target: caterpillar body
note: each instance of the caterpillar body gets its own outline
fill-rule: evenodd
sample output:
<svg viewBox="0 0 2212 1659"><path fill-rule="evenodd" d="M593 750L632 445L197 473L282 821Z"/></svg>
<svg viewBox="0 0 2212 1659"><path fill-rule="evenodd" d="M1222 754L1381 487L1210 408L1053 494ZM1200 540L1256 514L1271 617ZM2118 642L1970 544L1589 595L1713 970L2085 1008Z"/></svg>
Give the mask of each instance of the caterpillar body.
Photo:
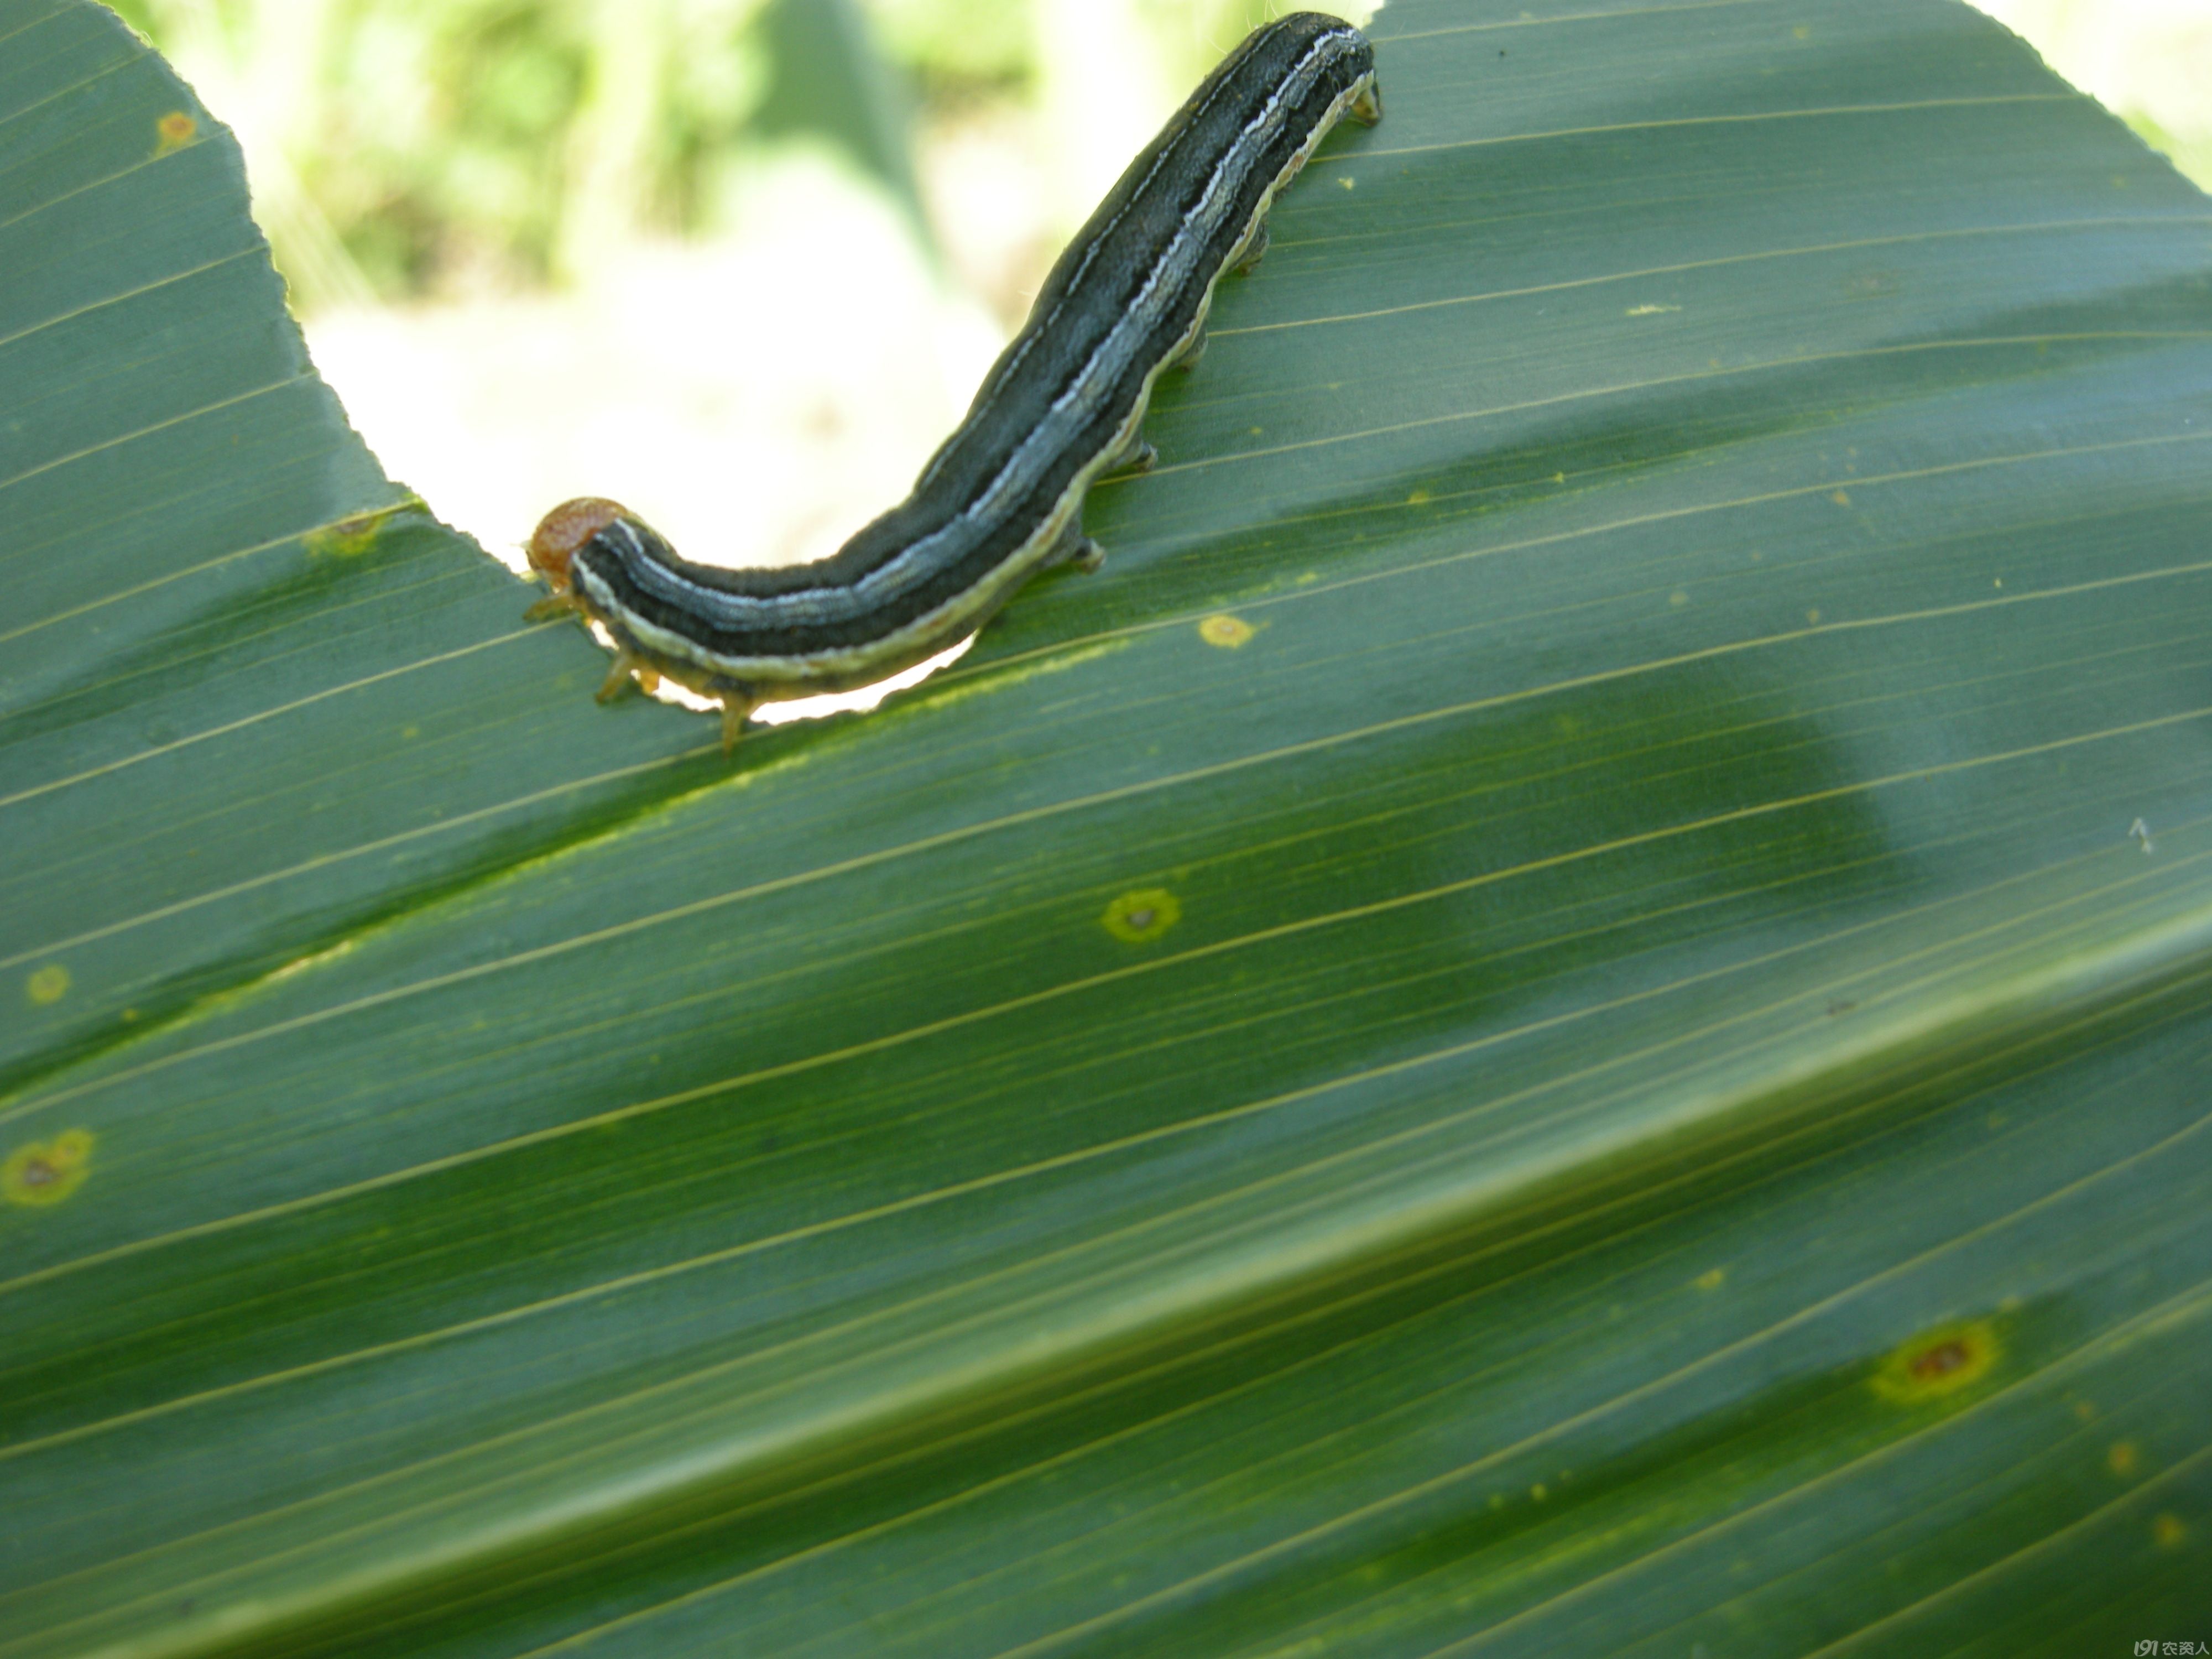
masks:
<svg viewBox="0 0 2212 1659"><path fill-rule="evenodd" d="M1370 125L1382 114L1370 45L1355 27L1332 17L1299 12L1256 30L1210 75L1124 174L1051 270L1024 326L988 372L968 414L922 471L910 495L823 560L791 568L732 569L692 563L617 502L584 497L558 506L537 526L527 556L551 592L531 614L572 611L605 626L618 653L600 697L665 677L722 703L725 750L760 703L867 685L921 662L982 626L1035 574L1061 562L1095 570L1104 554L1081 530L1083 496L1097 477L1152 463L1140 429L1155 380L1168 367L1196 360L1215 286L1224 273L1255 264L1267 245L1266 213L1323 137L1346 115Z"/></svg>

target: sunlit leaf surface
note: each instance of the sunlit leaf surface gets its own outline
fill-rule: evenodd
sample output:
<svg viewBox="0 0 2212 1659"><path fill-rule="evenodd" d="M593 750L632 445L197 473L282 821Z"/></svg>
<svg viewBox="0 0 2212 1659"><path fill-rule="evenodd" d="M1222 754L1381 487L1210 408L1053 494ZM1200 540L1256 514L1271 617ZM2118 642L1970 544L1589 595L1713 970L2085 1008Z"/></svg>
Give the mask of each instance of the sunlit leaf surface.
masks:
<svg viewBox="0 0 2212 1659"><path fill-rule="evenodd" d="M1395 0L1375 23L1388 119L1334 137L1277 214L1265 266L1224 288L1206 362L1159 399L1158 472L1093 495L1106 570L1038 585L957 667L868 718L754 733L727 765L697 716L588 698L605 659L378 471L308 367L251 225L229 137L126 32L82 0L0 1L0 1655L775 1655L2092 1653L2205 1635L2212 1571L2212 205L1999 27L1942 0Z"/></svg>

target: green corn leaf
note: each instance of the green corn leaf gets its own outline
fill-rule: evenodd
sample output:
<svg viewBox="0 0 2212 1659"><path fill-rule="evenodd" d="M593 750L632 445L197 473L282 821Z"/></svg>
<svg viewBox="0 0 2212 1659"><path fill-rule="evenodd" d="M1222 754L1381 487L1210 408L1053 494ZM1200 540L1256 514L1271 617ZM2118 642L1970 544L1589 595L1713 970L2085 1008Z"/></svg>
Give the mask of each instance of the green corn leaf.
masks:
<svg viewBox="0 0 2212 1659"><path fill-rule="evenodd" d="M868 717L756 732L725 763L709 721L653 703L592 704L605 656L379 471L311 369L251 222L234 145L156 58L85 0L0 4L0 1659L66 1655L2075 1654L2205 1637L2212 1570L2212 204L1999 27L1947 0L1394 0L1374 23L1387 119L1334 135L1275 213L1266 264L1223 287L1209 354L1157 401L1158 471L1093 493L1105 570L1037 583L956 667Z"/></svg>

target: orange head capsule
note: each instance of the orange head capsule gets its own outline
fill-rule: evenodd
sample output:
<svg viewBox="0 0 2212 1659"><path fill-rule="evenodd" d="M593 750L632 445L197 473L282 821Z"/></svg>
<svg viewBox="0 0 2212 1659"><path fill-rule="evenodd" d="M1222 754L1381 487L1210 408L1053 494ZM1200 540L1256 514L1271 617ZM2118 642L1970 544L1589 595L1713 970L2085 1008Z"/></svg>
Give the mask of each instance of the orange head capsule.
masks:
<svg viewBox="0 0 2212 1659"><path fill-rule="evenodd" d="M526 549L530 566L546 579L554 593L563 594L570 590L570 563L575 551L614 520L633 516L620 504L606 498L586 497L568 501L551 510L541 520Z"/></svg>

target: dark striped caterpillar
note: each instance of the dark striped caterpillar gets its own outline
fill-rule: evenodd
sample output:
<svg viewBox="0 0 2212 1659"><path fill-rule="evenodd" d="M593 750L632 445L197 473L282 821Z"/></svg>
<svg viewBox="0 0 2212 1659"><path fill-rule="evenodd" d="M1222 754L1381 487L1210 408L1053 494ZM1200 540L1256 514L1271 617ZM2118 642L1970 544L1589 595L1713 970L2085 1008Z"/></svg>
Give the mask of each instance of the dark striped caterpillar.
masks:
<svg viewBox="0 0 2212 1659"><path fill-rule="evenodd" d="M622 506L597 497L571 501L549 513L529 543L529 562L552 590L532 615L569 610L605 626L619 652L600 697L665 677L722 703L725 750L759 703L867 685L921 662L982 626L1033 574L1062 562L1095 570L1104 555L1081 529L1084 494L1099 477L1152 464L1141 428L1153 384L1165 368L1196 360L1215 286L1224 273L1255 265L1267 246L1269 206L1343 116L1371 125L1382 113L1370 42L1346 22L1300 12L1256 30L1217 68L1133 162L1051 270L1024 326L988 374L967 416L923 470L910 495L823 560L794 568L731 569L692 563Z"/></svg>

